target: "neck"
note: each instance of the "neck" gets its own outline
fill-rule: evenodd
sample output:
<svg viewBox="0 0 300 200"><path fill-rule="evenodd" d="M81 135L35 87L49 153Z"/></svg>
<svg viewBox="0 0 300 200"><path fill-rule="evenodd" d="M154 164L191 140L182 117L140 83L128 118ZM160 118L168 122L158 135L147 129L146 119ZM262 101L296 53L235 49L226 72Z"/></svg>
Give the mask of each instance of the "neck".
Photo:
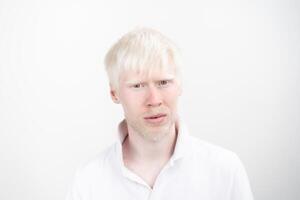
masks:
<svg viewBox="0 0 300 200"><path fill-rule="evenodd" d="M166 134L165 137L161 138L160 140L154 141L144 138L141 134L132 132L128 128L129 133L123 144L123 156L125 160L137 163L161 163L165 163L169 160L173 153L175 146L177 135L176 129L174 124L170 130L170 133Z"/></svg>

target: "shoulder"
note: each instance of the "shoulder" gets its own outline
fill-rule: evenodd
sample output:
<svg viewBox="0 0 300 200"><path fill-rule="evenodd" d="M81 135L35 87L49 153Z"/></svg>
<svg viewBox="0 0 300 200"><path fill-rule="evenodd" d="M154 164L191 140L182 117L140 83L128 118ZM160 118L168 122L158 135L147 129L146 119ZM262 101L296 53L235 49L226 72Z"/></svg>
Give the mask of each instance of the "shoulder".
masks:
<svg viewBox="0 0 300 200"><path fill-rule="evenodd" d="M90 199L91 193L99 192L103 194L108 191L107 188L107 180L111 180L113 167L115 167L116 149L117 144L115 144L110 146L100 153L82 164L78 167L74 175L68 191L67 199L77 200L82 199Z"/></svg>
<svg viewBox="0 0 300 200"><path fill-rule="evenodd" d="M189 142L190 146L190 160L192 163L188 162L191 167L189 168L193 176L197 176L201 180L205 177L207 178L204 180L210 180L205 184L210 184L210 186L216 190L217 188L225 194L229 194L234 199L253 199L253 197L250 186L247 174L243 165L240 159L237 154L232 151L211 143L199 139L194 137L191 137Z"/></svg>
<svg viewBox="0 0 300 200"><path fill-rule="evenodd" d="M222 168L227 170L234 171L242 165L241 161L235 152L232 151L217 145L197 138L192 136L190 136L190 155L196 160L202 163L205 163L211 167L216 168Z"/></svg>
<svg viewBox="0 0 300 200"><path fill-rule="evenodd" d="M110 168L110 166L114 160L114 159L116 144L113 144L102 151L92 158L87 161L86 161L79 166L76 171L75 176L78 180L84 181L85 179L90 180L95 178L101 176L105 175L106 171Z"/></svg>

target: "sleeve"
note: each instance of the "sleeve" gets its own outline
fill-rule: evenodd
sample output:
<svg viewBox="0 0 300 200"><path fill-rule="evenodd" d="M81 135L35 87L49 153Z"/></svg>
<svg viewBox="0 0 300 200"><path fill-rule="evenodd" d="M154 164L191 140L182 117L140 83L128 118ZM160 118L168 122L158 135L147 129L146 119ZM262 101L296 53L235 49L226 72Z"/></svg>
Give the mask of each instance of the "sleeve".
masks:
<svg viewBox="0 0 300 200"><path fill-rule="evenodd" d="M231 191L231 196L230 200L253 200L254 198L251 189L248 177L245 169L240 159L236 156L237 158L237 169L233 177L233 181Z"/></svg>

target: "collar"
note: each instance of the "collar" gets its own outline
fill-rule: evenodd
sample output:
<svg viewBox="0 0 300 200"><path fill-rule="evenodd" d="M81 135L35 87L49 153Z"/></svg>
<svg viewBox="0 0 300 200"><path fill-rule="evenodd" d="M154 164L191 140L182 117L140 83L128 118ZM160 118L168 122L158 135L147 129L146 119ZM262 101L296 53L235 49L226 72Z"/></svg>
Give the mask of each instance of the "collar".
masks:
<svg viewBox="0 0 300 200"><path fill-rule="evenodd" d="M185 124L178 118L179 119L175 122L175 126L177 131L177 137L175 146L173 154L170 159L171 166L176 160L177 160L182 158L186 156L186 155L191 152L189 150L191 145L189 143L189 133L187 128ZM122 166L124 166L122 150L122 144L127 136L128 134L127 123L125 119L124 119L119 123L118 128L118 140L116 148L117 158L118 156L119 163Z"/></svg>
<svg viewBox="0 0 300 200"><path fill-rule="evenodd" d="M116 160L115 160L118 171L120 170L120 173L125 177L136 182L144 185L148 187L148 185L138 176L131 171L124 165L122 149L122 144L127 136L128 134L127 124L125 119L119 123L118 130L118 141L115 147L115 155ZM192 152L191 147L190 139L187 128L186 127L182 121L178 119L175 123L175 125L177 132L177 137L175 146L173 154L170 159L168 163L169 167L171 167L177 162L174 162L180 160Z"/></svg>

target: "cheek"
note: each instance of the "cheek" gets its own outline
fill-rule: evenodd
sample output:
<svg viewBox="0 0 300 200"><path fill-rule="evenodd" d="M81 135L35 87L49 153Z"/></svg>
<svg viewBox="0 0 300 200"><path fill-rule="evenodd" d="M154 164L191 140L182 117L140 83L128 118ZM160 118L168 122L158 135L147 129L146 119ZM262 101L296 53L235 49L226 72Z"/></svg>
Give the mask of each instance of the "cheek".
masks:
<svg viewBox="0 0 300 200"><path fill-rule="evenodd" d="M143 97L141 94L136 94L132 92L128 92L124 94L123 98L122 98L124 102L128 105L134 106L135 105L140 105L142 103Z"/></svg>
<svg viewBox="0 0 300 200"><path fill-rule="evenodd" d="M140 112L141 106L143 102L143 97L141 95L133 94L132 92L128 92L124 91L120 97L121 99L121 103L125 112L134 114Z"/></svg>
<svg viewBox="0 0 300 200"><path fill-rule="evenodd" d="M178 99L180 95L180 93L178 89L173 88L166 92L166 95L165 93L164 97L167 103L172 105L177 104Z"/></svg>

